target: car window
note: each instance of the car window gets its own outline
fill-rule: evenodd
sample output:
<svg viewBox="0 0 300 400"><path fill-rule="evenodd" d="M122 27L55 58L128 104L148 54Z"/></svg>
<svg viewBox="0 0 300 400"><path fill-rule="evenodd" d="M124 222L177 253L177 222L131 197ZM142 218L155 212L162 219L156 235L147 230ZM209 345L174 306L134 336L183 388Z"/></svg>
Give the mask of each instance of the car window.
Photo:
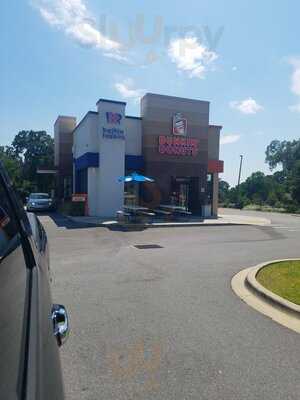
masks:
<svg viewBox="0 0 300 400"><path fill-rule="evenodd" d="M25 347L24 349L26 323L25 314L27 274L23 250L22 248L20 234L17 223L0 175L0 302L1 306L0 323L0 398L11 399L17 399L20 392L23 376Z"/></svg>
<svg viewBox="0 0 300 400"><path fill-rule="evenodd" d="M17 236L18 232L14 219L12 216L12 211L6 195L3 189L3 185L0 188L0 254L1 260L18 242Z"/></svg>
<svg viewBox="0 0 300 400"><path fill-rule="evenodd" d="M49 195L47 194L31 194L30 197L30 199L34 200L41 199L49 199Z"/></svg>

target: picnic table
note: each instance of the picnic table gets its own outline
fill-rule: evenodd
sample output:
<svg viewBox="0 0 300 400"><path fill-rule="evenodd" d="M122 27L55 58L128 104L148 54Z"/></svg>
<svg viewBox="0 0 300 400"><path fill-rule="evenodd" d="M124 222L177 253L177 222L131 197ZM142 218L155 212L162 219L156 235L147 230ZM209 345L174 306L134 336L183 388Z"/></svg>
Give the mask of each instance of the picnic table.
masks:
<svg viewBox="0 0 300 400"><path fill-rule="evenodd" d="M154 217L155 215L149 208L141 206L135 205L124 205L123 208L125 212L132 216L132 220L133 222L137 221L142 218L149 218L147 219Z"/></svg>
<svg viewBox="0 0 300 400"><path fill-rule="evenodd" d="M131 213L136 213L145 211L145 212L149 210L147 207L144 207L136 205L124 205L123 207L124 211Z"/></svg>
<svg viewBox="0 0 300 400"><path fill-rule="evenodd" d="M185 207L174 205L160 205L160 208L170 213L174 216L178 215L181 216L186 216L191 215L191 212L187 211Z"/></svg>
<svg viewBox="0 0 300 400"><path fill-rule="evenodd" d="M172 212L186 212L186 211L185 207L173 205L160 205L159 207L163 209L165 209Z"/></svg>

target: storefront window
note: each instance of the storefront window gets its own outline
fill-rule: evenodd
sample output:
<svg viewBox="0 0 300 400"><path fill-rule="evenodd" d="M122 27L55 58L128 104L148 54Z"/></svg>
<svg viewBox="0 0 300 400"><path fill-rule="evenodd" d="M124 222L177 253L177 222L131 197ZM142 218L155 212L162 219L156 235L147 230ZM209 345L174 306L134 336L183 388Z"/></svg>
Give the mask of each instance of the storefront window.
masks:
<svg viewBox="0 0 300 400"><path fill-rule="evenodd" d="M70 176L64 178L64 198L70 198L72 194L72 177Z"/></svg>
<svg viewBox="0 0 300 400"><path fill-rule="evenodd" d="M213 194L213 174L209 173L211 174L207 174L207 194L208 204L212 204Z"/></svg>

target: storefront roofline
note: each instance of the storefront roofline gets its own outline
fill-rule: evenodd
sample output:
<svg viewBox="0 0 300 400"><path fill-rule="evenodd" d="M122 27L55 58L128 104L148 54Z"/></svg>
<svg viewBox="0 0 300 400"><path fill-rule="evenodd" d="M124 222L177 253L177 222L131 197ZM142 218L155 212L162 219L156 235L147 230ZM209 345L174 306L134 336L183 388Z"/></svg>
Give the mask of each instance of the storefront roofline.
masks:
<svg viewBox="0 0 300 400"><path fill-rule="evenodd" d="M96 105L98 105L100 101L101 102L107 102L111 103L116 104L126 105L127 104L126 102L118 101L107 99L100 98L97 102Z"/></svg>
<svg viewBox="0 0 300 400"><path fill-rule="evenodd" d="M126 115L125 118L134 119L142 120L142 118L140 117L134 116L130 116Z"/></svg>
<svg viewBox="0 0 300 400"><path fill-rule="evenodd" d="M83 122L87 117L87 116L93 114L91 115L96 115L99 113L95 111L88 111L78 124L76 126L74 130L73 129L73 134L76 130Z"/></svg>
<svg viewBox="0 0 300 400"><path fill-rule="evenodd" d="M151 97L156 97L168 99L172 99L176 101L187 101L193 103L203 103L210 104L210 101L204 100L194 99L183 97L174 96L161 94L151 93L147 93L142 97L142 101L144 98Z"/></svg>
<svg viewBox="0 0 300 400"><path fill-rule="evenodd" d="M60 115L59 114L54 124L55 126L60 119L65 119L76 120L76 117L72 116Z"/></svg>
<svg viewBox="0 0 300 400"><path fill-rule="evenodd" d="M209 127L212 127L222 129L223 127L224 126L212 124L209 124Z"/></svg>

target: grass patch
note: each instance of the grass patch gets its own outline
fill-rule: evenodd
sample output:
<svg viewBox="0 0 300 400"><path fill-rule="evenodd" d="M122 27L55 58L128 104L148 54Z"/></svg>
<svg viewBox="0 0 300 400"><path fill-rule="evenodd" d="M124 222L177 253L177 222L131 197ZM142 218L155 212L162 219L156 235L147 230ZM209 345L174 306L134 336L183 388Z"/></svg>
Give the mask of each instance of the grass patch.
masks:
<svg viewBox="0 0 300 400"><path fill-rule="evenodd" d="M300 260L296 261L286 261L275 263L270 264L259 271L256 277L259 283L269 290L282 297L296 304L300 305Z"/></svg>
<svg viewBox="0 0 300 400"><path fill-rule="evenodd" d="M281 207L274 207L266 205L262 205L250 204L251 205L247 205L242 209L246 210L253 211L274 212L285 213L288 211L285 208Z"/></svg>

